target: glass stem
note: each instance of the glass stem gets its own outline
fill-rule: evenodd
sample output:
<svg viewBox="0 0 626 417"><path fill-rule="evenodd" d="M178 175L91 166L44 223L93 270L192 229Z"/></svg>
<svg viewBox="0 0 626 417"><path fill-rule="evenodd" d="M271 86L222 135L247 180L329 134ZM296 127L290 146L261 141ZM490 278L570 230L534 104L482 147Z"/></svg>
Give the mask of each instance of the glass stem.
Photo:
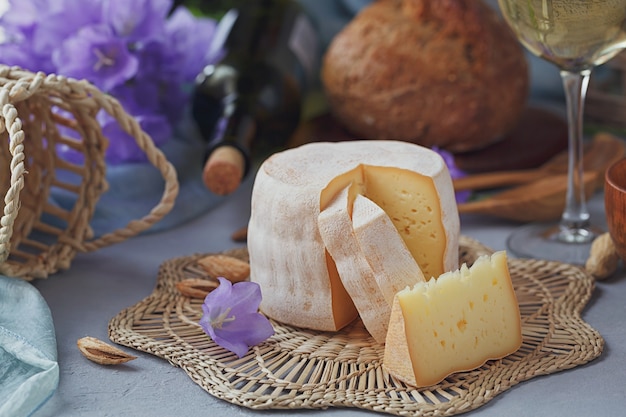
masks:
<svg viewBox="0 0 626 417"><path fill-rule="evenodd" d="M567 191L565 208L561 218L559 239L568 242L577 243L590 241L594 236L589 229L590 223L590 216L586 203L584 178L583 153L583 126L584 104L590 76L592 70L585 70L577 72L563 70L560 72L563 83L566 99L569 137L568 144L569 149Z"/></svg>

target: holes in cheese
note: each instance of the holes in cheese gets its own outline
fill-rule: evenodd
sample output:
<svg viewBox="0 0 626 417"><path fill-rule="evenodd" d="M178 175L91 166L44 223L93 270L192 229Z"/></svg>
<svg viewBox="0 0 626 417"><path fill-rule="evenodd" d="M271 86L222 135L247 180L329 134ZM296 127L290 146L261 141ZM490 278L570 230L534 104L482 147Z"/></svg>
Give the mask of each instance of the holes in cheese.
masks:
<svg viewBox="0 0 626 417"><path fill-rule="evenodd" d="M426 277L436 277L447 271L457 268L458 264L450 265L448 251L448 233L443 223L444 218L438 191L432 178L409 170L392 167L360 165L357 169L346 173L332 180L322 192L320 206L322 210L341 189L351 182L358 184L358 193L365 196L381 208L391 220L411 254Z"/></svg>
<svg viewBox="0 0 626 417"><path fill-rule="evenodd" d="M366 190L365 195L379 206L391 219L410 252L420 267L425 277L436 277L449 270L456 269L458 265L451 268L445 264L446 242L446 233L442 220L441 203L432 178L417 173L402 169L373 166L369 166L364 169Z"/></svg>
<svg viewBox="0 0 626 417"><path fill-rule="evenodd" d="M436 384L452 373L474 369L491 359L498 359L517 351L522 344L521 324L519 307L508 270L506 254L501 251L489 256L480 257L469 269L465 264L456 272L448 272L439 277L398 292L394 300L386 342L383 364L390 374L411 385L421 387Z"/></svg>
<svg viewBox="0 0 626 417"><path fill-rule="evenodd" d="M421 239L405 240L406 232L396 232L406 243L407 250L433 274L458 268L459 221L451 178L442 158L431 150L408 142L366 140L331 143L312 143L277 153L263 162L256 175L251 200L251 213L248 228L248 249L250 257L251 280L260 284L263 292L261 311L268 316L290 325L320 330L338 330L356 318L358 312L321 235L317 219L345 187L355 183L355 195L364 195L387 213L397 228L422 235ZM407 228L407 223L421 216L428 225L426 229ZM422 237L433 232L440 245L433 249L432 242ZM431 204L422 204L422 200L430 202L435 209L429 218L426 214ZM421 262L417 255L425 253ZM383 254L387 249L381 246L380 250Z"/></svg>

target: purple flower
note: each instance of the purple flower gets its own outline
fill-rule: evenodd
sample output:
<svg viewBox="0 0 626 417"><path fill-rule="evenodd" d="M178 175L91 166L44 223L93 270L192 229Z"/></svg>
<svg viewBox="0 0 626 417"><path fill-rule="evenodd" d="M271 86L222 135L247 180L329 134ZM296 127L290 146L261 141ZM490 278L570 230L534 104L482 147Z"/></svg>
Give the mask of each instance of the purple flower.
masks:
<svg viewBox="0 0 626 417"><path fill-rule="evenodd" d="M96 86L105 91L110 90L132 78L136 74L138 67L138 61L136 57L130 54L124 41L115 37L107 26L100 25L96 26L86 26L73 36L64 41L62 46L53 53L52 59L60 73L72 77L91 80Z"/></svg>
<svg viewBox="0 0 626 417"><path fill-rule="evenodd" d="M218 56L208 56L209 47L217 26L215 21L207 19L196 19L189 10L185 8L178 8L168 20L166 27L167 42L170 47L167 51L170 55L166 57L165 62L175 66L183 79L194 79L201 71L205 65L217 62ZM197 53L191 53L188 51L194 51Z"/></svg>
<svg viewBox="0 0 626 417"><path fill-rule="evenodd" d="M466 175L466 173L457 167L454 162L454 156L449 152L444 150L437 147L433 147L432 150L433 150L442 156L447 166L451 176L453 179L462 177ZM469 189L465 191L460 191L455 193L457 203L461 203L467 201L472 193Z"/></svg>
<svg viewBox="0 0 626 417"><path fill-rule="evenodd" d="M21 47L15 44L9 43L0 43L0 55L2 63L11 66L19 66L25 69L31 69L39 67L38 65L33 65L33 54L25 50Z"/></svg>
<svg viewBox="0 0 626 417"><path fill-rule="evenodd" d="M21 0L9 0L9 8L0 20L4 29L11 33L17 30L22 31L30 29L36 24L38 12L47 9L47 0L33 0L29 2Z"/></svg>
<svg viewBox="0 0 626 417"><path fill-rule="evenodd" d="M36 0L37 10L35 14L38 18L32 30L31 42L33 51L40 56L41 62L45 63L44 71L55 71L59 69L52 64L52 54L67 39L77 34L81 28L90 25L96 25L101 23L101 6L96 2L87 2L80 0L61 0L44 2L40 5L41 0Z"/></svg>
<svg viewBox="0 0 626 417"><path fill-rule="evenodd" d="M9 8L0 18L4 38L0 45L0 61L5 64L18 66L31 71L40 71L88 80L104 92L116 97L128 113L135 118L158 146L164 144L180 121L188 102L195 77L205 65L212 63L207 55L215 30L216 23L213 19L193 17L182 5L169 17L172 0L9 0ZM134 139L109 118L99 115L98 119L110 143L105 158L108 163L144 161L143 151L139 150ZM81 161L72 154L79 153L59 147L61 153L68 159Z"/></svg>
<svg viewBox="0 0 626 417"><path fill-rule="evenodd" d="M246 354L251 346L257 345L274 334L274 330L268 319L257 311L261 300L261 292L258 284L251 282L241 282L233 284L225 278L219 277L220 283L219 287L207 295L202 306L203 315L199 322L204 331L212 338L215 343L234 353L240 358Z"/></svg>
<svg viewBox="0 0 626 417"><path fill-rule="evenodd" d="M172 3L171 0L105 0L103 3L103 14L105 23L112 27L114 32L118 37L126 39L131 42L142 41L156 37L163 36L165 20Z"/></svg>
<svg viewBox="0 0 626 417"><path fill-rule="evenodd" d="M147 160L145 152L140 149L135 139L125 131L122 128L116 120L106 112L102 111L96 116L101 125L103 134L109 140L109 145L106 150L106 160L113 164L119 164L123 162L143 162ZM172 131L169 123L164 116L153 113L147 113L143 115L136 115L135 119L139 124L142 130L151 136L152 141L158 146L164 143L170 138Z"/></svg>

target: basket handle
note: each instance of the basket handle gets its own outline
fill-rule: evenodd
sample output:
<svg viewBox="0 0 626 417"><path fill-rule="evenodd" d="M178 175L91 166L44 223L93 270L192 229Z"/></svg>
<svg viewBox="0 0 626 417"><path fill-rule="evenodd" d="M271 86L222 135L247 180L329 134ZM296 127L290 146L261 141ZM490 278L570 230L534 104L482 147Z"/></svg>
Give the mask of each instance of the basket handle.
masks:
<svg viewBox="0 0 626 417"><path fill-rule="evenodd" d="M4 208L2 216L0 220L0 264L8 259L11 251L11 239L13 232L13 226L19 212L20 204L20 193L24 186L24 175L26 172L24 162L25 158L23 142L25 137L17 110L13 104L9 103L9 95L7 90L0 90L0 133L6 129L9 136L9 149L12 156L10 164L11 177L10 180L10 186L4 198Z"/></svg>
<svg viewBox="0 0 626 417"><path fill-rule="evenodd" d="M121 242L140 233L153 225L171 211L179 191L179 185L175 168L167 159L162 151L158 149L152 140L141 128L136 120L125 112L120 103L113 97L102 93L91 85L85 87L102 108L115 118L122 128L135 139L139 148L145 152L149 162L160 171L165 181L163 193L159 202L143 218L130 221L126 226L92 240L77 244L82 251L93 251L106 246Z"/></svg>

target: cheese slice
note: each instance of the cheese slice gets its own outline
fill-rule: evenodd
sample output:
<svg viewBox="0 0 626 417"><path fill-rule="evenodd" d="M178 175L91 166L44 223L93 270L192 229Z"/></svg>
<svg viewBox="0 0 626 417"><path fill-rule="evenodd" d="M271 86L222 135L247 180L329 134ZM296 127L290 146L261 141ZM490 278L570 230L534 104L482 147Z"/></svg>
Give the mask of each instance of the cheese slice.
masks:
<svg viewBox="0 0 626 417"><path fill-rule="evenodd" d="M442 158L432 150L407 142L366 140L331 143L312 143L277 153L263 162L256 175L251 198L251 212L248 227L248 249L250 257L251 280L260 284L264 295L260 308L268 316L287 324L320 330L338 330L356 318L358 312L350 295L344 286L334 261L328 252L318 227L318 216L326 209L342 190L352 183L359 184L360 192L387 213L412 256L427 276L437 276L445 271L458 268L459 219L450 174Z"/></svg>
<svg viewBox="0 0 626 417"><path fill-rule="evenodd" d="M489 256L480 257L469 269L465 264L457 271L445 273L438 278L398 292L393 304L386 342L383 365L389 373L408 384L420 387L436 384L452 373L475 369L490 359L498 359L517 351L522 343L521 323L519 307L508 270L506 253L501 251Z"/></svg>
<svg viewBox="0 0 626 417"><path fill-rule="evenodd" d="M385 299L367 260L358 247L358 242L354 233L350 212L354 199L359 187L355 183L343 189L329 205L318 215L318 226L327 250L335 264L341 282L351 298L367 330L378 343L384 344L387 332L388 322L391 310L391 303Z"/></svg>
<svg viewBox="0 0 626 417"><path fill-rule="evenodd" d="M364 184L352 183L337 195L318 217L318 226L323 240L337 270L339 278L352 300L366 329L378 343L384 344L394 295L400 290L424 279L421 270L409 252L394 225L382 209L360 193L364 192Z"/></svg>
<svg viewBox="0 0 626 417"><path fill-rule="evenodd" d="M363 195L356 195L352 204L352 221L353 233L356 239L356 246L359 250L360 254L367 262L378 287L384 298L390 313L379 318L388 321L395 294L408 286L412 286L418 282L425 281L423 273L415 260L412 256L390 218L379 206Z"/></svg>

